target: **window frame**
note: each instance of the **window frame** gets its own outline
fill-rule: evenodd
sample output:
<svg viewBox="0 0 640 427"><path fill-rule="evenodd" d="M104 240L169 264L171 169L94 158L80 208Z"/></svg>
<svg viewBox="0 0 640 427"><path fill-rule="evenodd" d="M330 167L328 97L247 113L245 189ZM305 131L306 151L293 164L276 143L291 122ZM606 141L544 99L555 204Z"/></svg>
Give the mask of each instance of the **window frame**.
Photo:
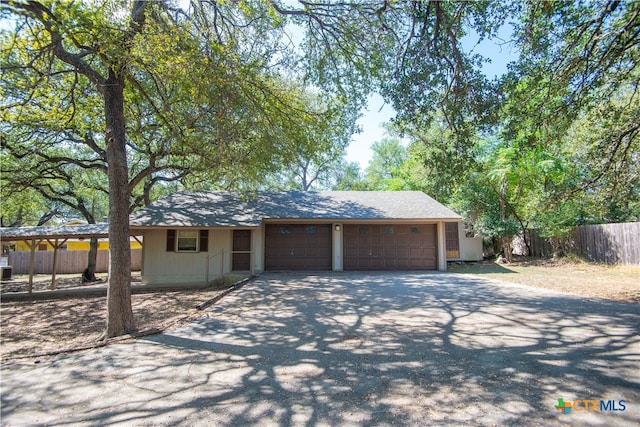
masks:
<svg viewBox="0 0 640 427"><path fill-rule="evenodd" d="M166 252L185 253L193 253L208 252L209 233L209 229L168 229L166 237ZM181 241L184 241L188 239L195 239L195 248L181 248ZM184 234L190 234L187 236Z"/></svg>
<svg viewBox="0 0 640 427"><path fill-rule="evenodd" d="M185 253L195 253L199 252L199 230L190 230L186 229L182 230L178 229L180 230L176 230L175 247L175 252ZM195 240L195 246L192 250L191 248L187 249L181 249L181 240ZM192 234L189 236L181 236L182 233L187 233Z"/></svg>

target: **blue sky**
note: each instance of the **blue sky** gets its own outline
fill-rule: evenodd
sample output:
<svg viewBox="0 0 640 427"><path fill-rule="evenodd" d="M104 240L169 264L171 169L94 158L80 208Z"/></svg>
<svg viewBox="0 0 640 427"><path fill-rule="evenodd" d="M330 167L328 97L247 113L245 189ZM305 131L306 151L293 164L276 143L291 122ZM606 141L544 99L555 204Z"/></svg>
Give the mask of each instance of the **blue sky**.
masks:
<svg viewBox="0 0 640 427"><path fill-rule="evenodd" d="M360 164L361 169L366 168L372 156L371 145L375 142L380 141L384 136L383 124L395 116L395 111L391 105L385 103L380 95L370 95L368 106L362 113L362 117L357 122L363 131L353 136L351 144L347 148L345 157L348 162L356 162ZM463 47L492 60L482 68L489 79L506 74L508 63L516 59L517 53L508 45L504 44L511 36L511 25L505 25L498 31L498 40L486 40L481 43L477 43L477 36L469 35L463 43Z"/></svg>

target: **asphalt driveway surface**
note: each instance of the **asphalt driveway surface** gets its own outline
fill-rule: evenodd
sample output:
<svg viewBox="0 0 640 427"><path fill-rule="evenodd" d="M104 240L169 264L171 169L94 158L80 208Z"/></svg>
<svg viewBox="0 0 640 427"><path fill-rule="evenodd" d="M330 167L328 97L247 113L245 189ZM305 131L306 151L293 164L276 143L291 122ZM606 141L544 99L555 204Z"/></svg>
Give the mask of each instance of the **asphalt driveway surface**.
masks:
<svg viewBox="0 0 640 427"><path fill-rule="evenodd" d="M284 425L543 425L637 425L640 421L640 305L572 297L539 289L441 273L329 273L322 275L290 274L267 274L226 297L209 311L204 319L164 334L87 351L41 359L7 362L2 365L2 425ZM559 398L573 406L568 412L556 409Z"/></svg>

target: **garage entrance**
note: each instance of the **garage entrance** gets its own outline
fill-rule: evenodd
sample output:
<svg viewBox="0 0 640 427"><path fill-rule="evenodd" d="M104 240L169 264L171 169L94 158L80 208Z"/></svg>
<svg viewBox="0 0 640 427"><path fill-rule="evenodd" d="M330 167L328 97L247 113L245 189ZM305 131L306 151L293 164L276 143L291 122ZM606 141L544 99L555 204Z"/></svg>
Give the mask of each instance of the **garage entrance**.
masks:
<svg viewBox="0 0 640 427"><path fill-rule="evenodd" d="M435 270L437 266L436 224L403 225L393 224L345 224L343 234L344 244L344 270Z"/></svg>
<svg viewBox="0 0 640 427"><path fill-rule="evenodd" d="M331 225L327 224L267 224L265 231L265 270L332 270L331 231Z"/></svg>

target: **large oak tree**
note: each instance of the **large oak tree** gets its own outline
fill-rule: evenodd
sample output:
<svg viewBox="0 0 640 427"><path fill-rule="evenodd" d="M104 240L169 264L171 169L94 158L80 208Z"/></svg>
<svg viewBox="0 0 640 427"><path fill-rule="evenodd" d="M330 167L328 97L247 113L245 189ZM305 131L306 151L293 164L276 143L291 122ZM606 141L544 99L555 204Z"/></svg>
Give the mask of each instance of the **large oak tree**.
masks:
<svg viewBox="0 0 640 427"><path fill-rule="evenodd" d="M282 23L259 2L239 4L193 1L185 11L168 3L140 1L124 2L109 1L88 3L37 1L3 2L2 12L16 27L11 31L2 30L3 116L4 152L31 172L30 187L49 190L61 189L53 181L69 184L70 170L107 173L109 183L99 189L109 195L110 272L105 337L135 332L130 293L130 264L128 215L132 207L149 201L153 183L178 178L187 186L233 188L260 181L267 171L274 171L293 159L294 134L313 122L330 121L329 110L309 109L304 90L292 89L289 77L282 76L292 64L286 40L281 37ZM313 148L307 136L304 142Z"/></svg>
<svg viewBox="0 0 640 427"><path fill-rule="evenodd" d="M127 12L119 5L94 3L89 5L67 2L16 1L3 4L3 14L9 14L15 21L16 29L13 47L28 51L28 61L21 66L40 71L40 80L33 83L34 92L45 86L51 72L67 73L91 81L91 90L99 95L103 104L105 153L108 177L109 213L110 274L107 301L107 315L105 336L110 337L133 332L136 328L131 305L129 231L129 205L130 195L126 141L125 102L125 87L131 74L131 54L137 37L144 37L143 31L150 2L140 0L132 2ZM6 93L8 101L16 104L29 103L24 99L17 99ZM73 87L69 87L66 96L74 97ZM63 70L56 71L60 63L64 64ZM8 53L9 61L15 57Z"/></svg>

